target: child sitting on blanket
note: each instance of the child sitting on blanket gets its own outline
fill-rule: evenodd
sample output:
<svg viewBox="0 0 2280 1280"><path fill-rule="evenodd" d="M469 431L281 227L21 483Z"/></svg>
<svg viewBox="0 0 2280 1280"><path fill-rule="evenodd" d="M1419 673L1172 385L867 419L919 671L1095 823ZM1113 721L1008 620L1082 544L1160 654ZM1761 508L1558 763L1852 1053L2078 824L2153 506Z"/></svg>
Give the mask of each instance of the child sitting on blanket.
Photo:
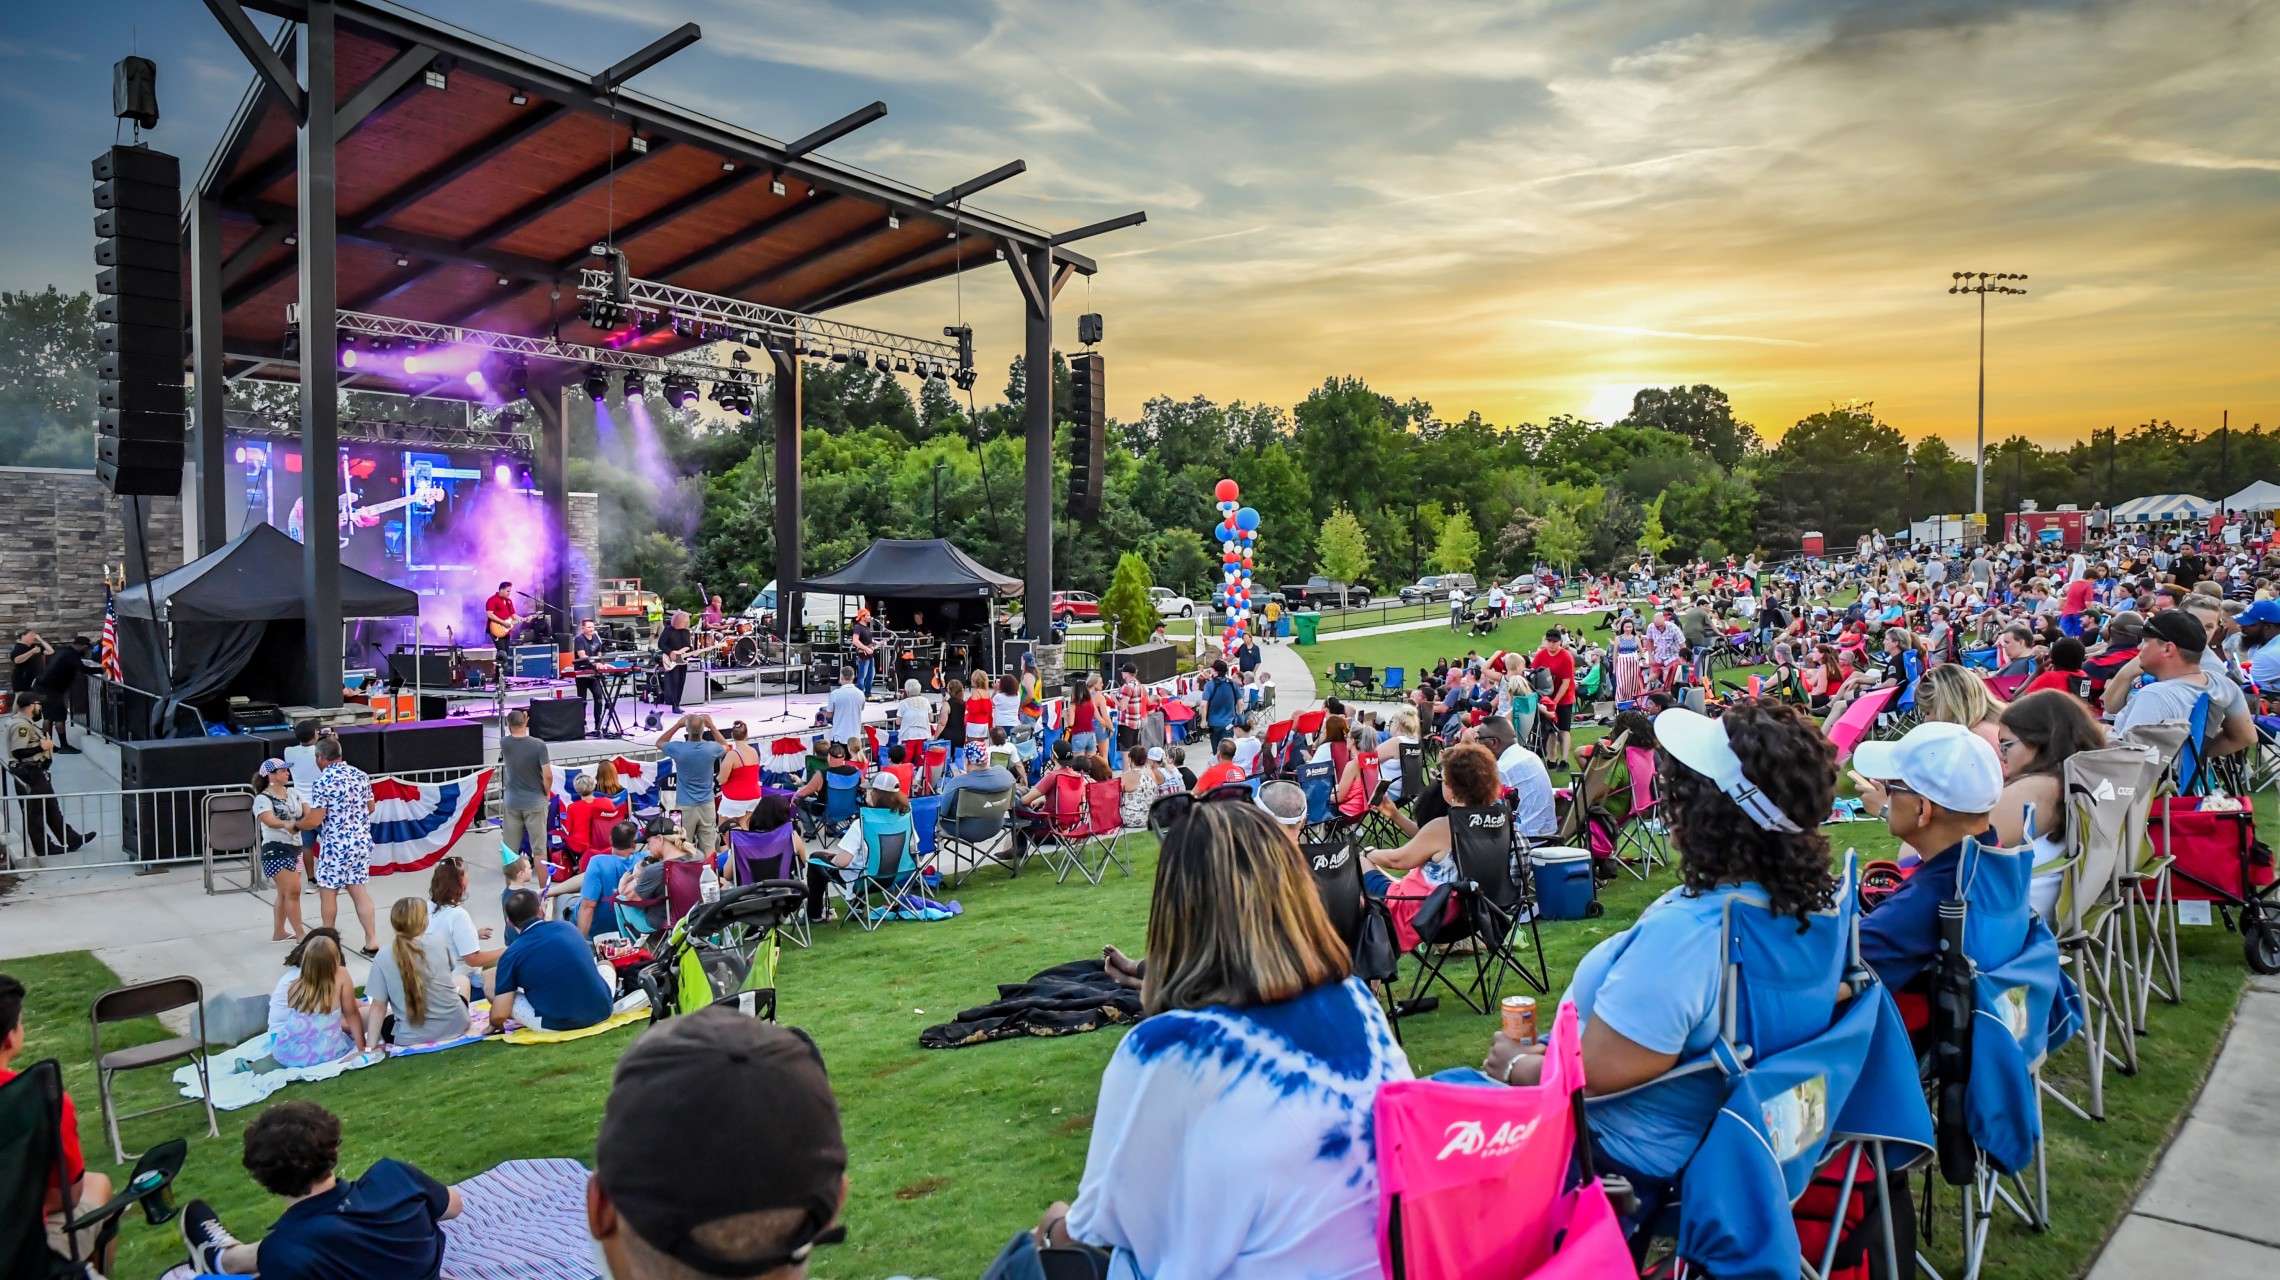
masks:
<svg viewBox="0 0 2280 1280"><path fill-rule="evenodd" d="M248 1244L231 1235L207 1201L192 1200L180 1219L192 1270L203 1275L351 1275L429 1277L439 1274L445 1249L440 1223L462 1213L461 1195L411 1165L391 1159L377 1160L360 1178L343 1181L336 1173L341 1135L339 1119L313 1102L291 1101L269 1107L245 1129L242 1162L254 1179L287 1203L265 1239Z"/></svg>

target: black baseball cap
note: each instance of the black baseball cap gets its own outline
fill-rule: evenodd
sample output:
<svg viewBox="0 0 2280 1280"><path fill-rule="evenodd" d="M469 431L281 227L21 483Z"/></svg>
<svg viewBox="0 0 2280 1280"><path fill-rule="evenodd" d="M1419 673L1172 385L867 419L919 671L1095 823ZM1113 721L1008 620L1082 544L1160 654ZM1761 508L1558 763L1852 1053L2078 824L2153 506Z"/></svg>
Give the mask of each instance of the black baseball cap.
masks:
<svg viewBox="0 0 2280 1280"><path fill-rule="evenodd" d="M845 1233L835 1225L848 1163L840 1116L820 1053L805 1033L756 1019L725 1003L668 1020L643 1036L619 1061L596 1139L596 1177L620 1215L644 1243L704 1274L723 1277L757 1276L802 1261L816 1243L836 1243ZM699 1227L741 1215L778 1209L804 1209L806 1217L772 1256L747 1259L724 1256L692 1237Z"/></svg>
<svg viewBox="0 0 2280 1280"><path fill-rule="evenodd" d="M2206 627L2195 617L2180 608L2158 612L2146 620L2144 631L2145 637L2169 642L2187 651L2197 654L2203 652L2207 646Z"/></svg>

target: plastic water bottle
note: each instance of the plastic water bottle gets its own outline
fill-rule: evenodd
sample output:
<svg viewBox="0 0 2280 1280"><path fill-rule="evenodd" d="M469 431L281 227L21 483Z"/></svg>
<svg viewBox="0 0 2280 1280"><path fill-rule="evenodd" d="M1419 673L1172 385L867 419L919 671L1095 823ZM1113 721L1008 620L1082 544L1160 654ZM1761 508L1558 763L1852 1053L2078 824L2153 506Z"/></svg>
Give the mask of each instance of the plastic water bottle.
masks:
<svg viewBox="0 0 2280 1280"><path fill-rule="evenodd" d="M703 869L700 884L700 898L703 903L711 903L717 900L720 894L720 880L708 860Z"/></svg>

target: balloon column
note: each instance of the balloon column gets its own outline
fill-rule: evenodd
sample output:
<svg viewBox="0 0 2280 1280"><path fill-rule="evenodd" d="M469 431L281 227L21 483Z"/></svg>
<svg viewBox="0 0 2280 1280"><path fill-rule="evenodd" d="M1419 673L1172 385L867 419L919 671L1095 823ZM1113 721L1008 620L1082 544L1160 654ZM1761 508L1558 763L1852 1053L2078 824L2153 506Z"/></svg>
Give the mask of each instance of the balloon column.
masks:
<svg viewBox="0 0 2280 1280"><path fill-rule="evenodd" d="M1222 517L1214 532L1222 547L1223 584L1214 594L1214 605L1224 610L1227 618L1221 637L1222 652L1232 655L1249 629L1252 610L1252 583L1259 514L1255 509L1239 506L1240 488L1233 479L1221 479L1214 490Z"/></svg>

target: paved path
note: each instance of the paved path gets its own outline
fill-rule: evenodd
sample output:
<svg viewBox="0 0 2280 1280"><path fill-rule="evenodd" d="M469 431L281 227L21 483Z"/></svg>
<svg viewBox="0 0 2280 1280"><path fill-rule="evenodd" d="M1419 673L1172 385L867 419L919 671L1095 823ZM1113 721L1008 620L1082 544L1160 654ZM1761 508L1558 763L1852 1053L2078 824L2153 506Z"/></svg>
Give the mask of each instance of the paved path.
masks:
<svg viewBox="0 0 2280 1280"><path fill-rule="evenodd" d="M1313 707L1320 702L1315 677L1308 665L1307 655L1311 650L1301 648L1289 641L1260 645L1262 669L1272 676L1275 686L1275 704L1271 713L1274 718L1282 718Z"/></svg>
<svg viewBox="0 0 2280 1280"><path fill-rule="evenodd" d="M2135 1203L2093 1265L2088 1280L2130 1280L2159 1275L2191 1276L2195 1280L2266 1280L2280 1274L2280 1201L2272 1191L2271 1157L2280 1147L2280 1109L2272 1106L2271 1065L2280 1059L2280 977L2255 978L2241 999L2234 1022L2205 1085Z"/></svg>

